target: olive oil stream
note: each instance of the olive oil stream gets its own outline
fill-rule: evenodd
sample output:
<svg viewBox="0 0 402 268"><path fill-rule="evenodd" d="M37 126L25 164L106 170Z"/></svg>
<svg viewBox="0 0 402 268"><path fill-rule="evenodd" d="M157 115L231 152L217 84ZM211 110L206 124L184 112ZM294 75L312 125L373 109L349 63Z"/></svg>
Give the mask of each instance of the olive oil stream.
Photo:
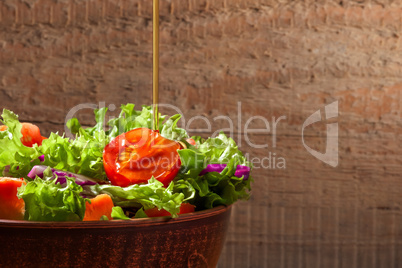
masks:
<svg viewBox="0 0 402 268"><path fill-rule="evenodd" d="M159 130L159 113L158 109L159 99L159 0L153 0L153 122L152 127L153 125L153 130Z"/></svg>

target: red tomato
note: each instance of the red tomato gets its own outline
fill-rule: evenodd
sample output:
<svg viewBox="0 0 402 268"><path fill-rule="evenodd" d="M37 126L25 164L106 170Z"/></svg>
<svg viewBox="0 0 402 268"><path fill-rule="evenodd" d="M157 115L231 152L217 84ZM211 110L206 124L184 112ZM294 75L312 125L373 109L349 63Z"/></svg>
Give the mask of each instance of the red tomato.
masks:
<svg viewBox="0 0 402 268"><path fill-rule="evenodd" d="M37 126L30 123L21 123L22 128L21 129L21 134L24 136L20 139L24 146L31 147L35 144L41 145L42 144L42 140L47 138L41 136L39 128ZM7 128L7 126L3 125L1 126L0 127L0 131L5 131Z"/></svg>
<svg viewBox="0 0 402 268"><path fill-rule="evenodd" d="M162 137L158 132L145 128L139 128L120 135L110 142L105 148L103 154L103 161L106 174L113 185L124 187L135 184L147 182L153 176L164 184L165 188L174 179L180 168L181 164L179 155L176 150L180 149L180 143Z"/></svg>
<svg viewBox="0 0 402 268"><path fill-rule="evenodd" d="M21 139L22 143L26 146L31 147L35 144L41 145L43 139L40 133L40 132L39 128L35 125L28 123L21 123L22 127L21 132L23 136Z"/></svg>
<svg viewBox="0 0 402 268"><path fill-rule="evenodd" d="M171 214L167 211L163 209L159 210L158 209L156 206L155 208L149 209L144 211L147 216L150 217L156 217L171 216ZM177 214L183 214L190 213L195 211L195 206L191 204L187 203L182 203L180 208L180 212Z"/></svg>
<svg viewBox="0 0 402 268"><path fill-rule="evenodd" d="M179 214L183 214L190 213L195 211L195 206L189 203L182 203L181 205Z"/></svg>
<svg viewBox="0 0 402 268"><path fill-rule="evenodd" d="M194 139L190 138L189 137L186 141L190 144L194 146L196 146L196 143Z"/></svg>
<svg viewBox="0 0 402 268"><path fill-rule="evenodd" d="M114 206L112 199L109 195L105 194L101 194L91 199L91 203L87 202L86 203L86 207L85 214L83 220L84 221L99 221L99 220L103 215L107 216L109 220L112 220L111 214Z"/></svg>
<svg viewBox="0 0 402 268"><path fill-rule="evenodd" d="M25 206L24 200L17 197L17 192L19 187L24 183L23 179L11 178L0 177L0 219L22 220L24 218Z"/></svg>
<svg viewBox="0 0 402 268"><path fill-rule="evenodd" d="M156 217L171 216L171 214L167 211L163 209L159 210L158 209L156 206L155 208L144 210L144 213L149 217Z"/></svg>

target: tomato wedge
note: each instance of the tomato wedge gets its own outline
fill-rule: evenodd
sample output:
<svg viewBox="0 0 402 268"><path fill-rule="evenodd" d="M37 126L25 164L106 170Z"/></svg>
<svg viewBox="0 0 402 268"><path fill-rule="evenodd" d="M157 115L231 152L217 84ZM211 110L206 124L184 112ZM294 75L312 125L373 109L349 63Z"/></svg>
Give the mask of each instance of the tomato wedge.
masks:
<svg viewBox="0 0 402 268"><path fill-rule="evenodd" d="M17 197L17 192L19 187L24 183L23 179L13 178L0 177L0 219L21 220L24 218L25 206L24 200Z"/></svg>
<svg viewBox="0 0 402 268"><path fill-rule="evenodd" d="M35 125L28 123L22 123L21 126L22 124L21 132L23 136L21 139L22 143L26 146L31 147L35 144L41 145L43 139L40 133L40 132L39 128Z"/></svg>
<svg viewBox="0 0 402 268"><path fill-rule="evenodd" d="M41 136L39 128L37 126L30 123L21 123L21 134L24 136L20 139L24 146L31 147L35 144L41 145L43 140L47 138ZM0 126L0 131L5 131L7 128L7 126L3 125Z"/></svg>
<svg viewBox="0 0 402 268"><path fill-rule="evenodd" d="M83 221L98 221L104 214L110 220L112 220L111 213L112 213L112 209L114 206L113 202L110 196L106 194L101 194L94 197L96 198L91 199L91 203L87 202L86 201L86 206L85 215L83 219Z"/></svg>
<svg viewBox="0 0 402 268"><path fill-rule="evenodd" d="M137 128L126 133L119 135L106 146L103 153L103 162L106 174L113 185L124 187L135 184L147 182L153 176L158 180L163 183L165 187L174 179L180 168L181 164L179 155L177 151L181 148L179 143L162 137L158 132L145 128Z"/></svg>
<svg viewBox="0 0 402 268"><path fill-rule="evenodd" d="M194 146L196 146L196 143L194 139L190 138L189 137L186 141L190 144Z"/></svg>

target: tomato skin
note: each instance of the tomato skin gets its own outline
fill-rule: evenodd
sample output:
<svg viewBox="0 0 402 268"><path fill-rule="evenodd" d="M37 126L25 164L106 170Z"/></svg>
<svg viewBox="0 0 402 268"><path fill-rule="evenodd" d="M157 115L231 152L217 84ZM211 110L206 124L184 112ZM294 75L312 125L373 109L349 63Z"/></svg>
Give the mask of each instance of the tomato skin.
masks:
<svg viewBox="0 0 402 268"><path fill-rule="evenodd" d="M194 139L190 138L189 137L186 141L190 144L194 146L196 146L196 143Z"/></svg>
<svg viewBox="0 0 402 268"><path fill-rule="evenodd" d="M145 210L144 213L149 217L158 217L171 216L171 214L167 211L163 209L159 210L158 209L157 207L154 208ZM179 215L189 213L191 213L195 211L195 206L189 203L182 203L180 209Z"/></svg>
<svg viewBox="0 0 402 268"><path fill-rule="evenodd" d="M18 189L22 184L26 184L23 179L13 178L0 177L0 219L23 220L24 216L25 208L25 204L24 200L17 197L17 193Z"/></svg>
<svg viewBox="0 0 402 268"><path fill-rule="evenodd" d="M34 144L37 144L38 146L42 145L42 141L47 138L41 136L39 128L35 125L30 123L21 123L21 134L24 136L21 138L21 142L26 146L29 147L33 147ZM2 125L1 127L0 125L0 131L4 131L8 128L6 125Z"/></svg>
<svg viewBox="0 0 402 268"><path fill-rule="evenodd" d="M182 214L191 213L195 211L195 206L189 203L182 203L181 205L179 214Z"/></svg>
<svg viewBox="0 0 402 268"><path fill-rule="evenodd" d="M43 140L41 135L40 132L39 128L35 125L28 123L22 123L21 126L22 124L21 132L23 136L21 139L22 143L26 146L31 147L35 144L41 145Z"/></svg>
<svg viewBox="0 0 402 268"><path fill-rule="evenodd" d="M181 148L179 143L162 137L158 132L145 128L138 128L125 133L121 134L109 143L105 148L103 154L103 161L106 174L113 185L125 187L135 184L146 182L153 176L167 187L177 174L181 165L179 154L176 152Z"/></svg>
<svg viewBox="0 0 402 268"><path fill-rule="evenodd" d="M149 217L158 217L171 216L171 214L167 211L163 209L159 210L158 209L156 206L155 208L144 210L144 213Z"/></svg>
<svg viewBox="0 0 402 268"><path fill-rule="evenodd" d="M112 220L111 213L112 213L112 209L114 206L112 199L109 195L105 194L101 194L91 199L91 203L87 202L86 201L86 206L85 215L83 219L83 221L99 221L99 220L104 214L110 220Z"/></svg>

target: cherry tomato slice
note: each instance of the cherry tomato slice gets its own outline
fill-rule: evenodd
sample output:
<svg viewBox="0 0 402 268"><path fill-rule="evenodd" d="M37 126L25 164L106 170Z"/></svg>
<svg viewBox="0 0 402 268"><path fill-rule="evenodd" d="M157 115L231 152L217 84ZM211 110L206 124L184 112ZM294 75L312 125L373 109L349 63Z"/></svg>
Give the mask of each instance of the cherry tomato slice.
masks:
<svg viewBox="0 0 402 268"><path fill-rule="evenodd" d="M190 144L194 146L196 146L196 143L194 139L190 138L189 137L186 141Z"/></svg>
<svg viewBox="0 0 402 268"><path fill-rule="evenodd" d="M21 139L22 143L26 146L31 147L35 144L41 145L43 140L41 135L40 132L39 128L35 125L28 123L22 123L21 126L22 124L21 132L23 136Z"/></svg>
<svg viewBox="0 0 402 268"><path fill-rule="evenodd" d="M20 139L24 146L31 147L35 144L41 145L42 144L42 140L47 138L41 136L39 128L37 126L30 123L21 123L21 134L24 136ZM7 126L3 125L1 126L0 127L0 131L5 131L7 128Z"/></svg>
<svg viewBox="0 0 402 268"><path fill-rule="evenodd" d="M147 182L153 176L164 184L165 188L174 179L180 168L181 164L179 155L176 150L180 149L180 143L162 137L158 132L145 128L138 128L125 133L121 134L109 143L105 148L103 154L103 161L106 174L113 185L124 187L135 184Z"/></svg>
<svg viewBox="0 0 402 268"><path fill-rule="evenodd" d="M17 197L17 193L18 189L22 184L26 184L22 179L12 178L0 177L0 219L23 220L24 216L25 209L25 205L24 200Z"/></svg>

